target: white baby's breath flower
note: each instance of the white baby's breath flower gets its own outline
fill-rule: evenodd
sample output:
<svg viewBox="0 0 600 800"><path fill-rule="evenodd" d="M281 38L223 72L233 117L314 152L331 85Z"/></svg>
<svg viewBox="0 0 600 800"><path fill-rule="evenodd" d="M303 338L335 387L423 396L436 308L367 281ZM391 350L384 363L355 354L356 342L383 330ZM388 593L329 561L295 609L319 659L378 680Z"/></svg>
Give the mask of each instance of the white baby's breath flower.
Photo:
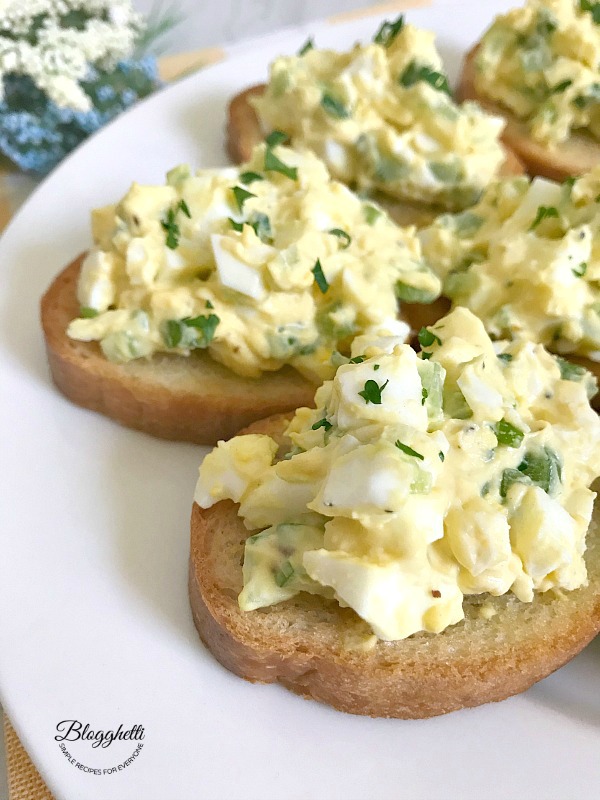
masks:
<svg viewBox="0 0 600 800"><path fill-rule="evenodd" d="M27 76L59 106L85 111L91 109L91 102L78 82L85 78L90 65L110 70L117 62L131 57L138 37L143 28L143 18L133 10L131 0L0 0L0 99L5 76L12 74ZM79 14L78 27L70 26L69 14ZM25 39L34 31L34 43Z"/></svg>

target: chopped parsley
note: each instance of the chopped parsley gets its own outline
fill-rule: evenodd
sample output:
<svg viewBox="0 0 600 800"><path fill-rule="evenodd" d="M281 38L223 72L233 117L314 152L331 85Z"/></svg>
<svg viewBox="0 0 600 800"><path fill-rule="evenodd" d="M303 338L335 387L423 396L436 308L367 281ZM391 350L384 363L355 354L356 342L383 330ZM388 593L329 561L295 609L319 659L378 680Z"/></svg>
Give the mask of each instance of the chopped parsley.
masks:
<svg viewBox="0 0 600 800"><path fill-rule="evenodd" d="M165 324L162 330L163 339L167 347L172 348L176 348L184 339L185 330L191 328L196 330L198 335L196 339L192 341L188 341L188 336L185 337L185 346L192 348L203 348L207 347L214 337L215 331L221 319L216 314L211 314L207 316L200 315L195 317L187 317L180 320L168 320Z"/></svg>
<svg viewBox="0 0 600 800"><path fill-rule="evenodd" d="M388 379L382 386L378 385L376 381L370 379L366 381L364 389L358 393L365 400L366 404L372 403L379 406L382 402L381 396L383 391L389 383Z"/></svg>
<svg viewBox="0 0 600 800"><path fill-rule="evenodd" d="M586 12L590 12L592 16L593 22L598 25L600 22L600 2L591 2L591 0L580 0L579 6L581 11Z"/></svg>
<svg viewBox="0 0 600 800"><path fill-rule="evenodd" d="M290 561L288 560L282 564L281 568L277 570L274 574L274 578L275 582L280 588L286 585L293 575L294 573L294 569Z"/></svg>
<svg viewBox="0 0 600 800"><path fill-rule="evenodd" d="M373 368L374 371L378 371L380 369L380 365L379 364L375 364Z"/></svg>
<svg viewBox="0 0 600 800"><path fill-rule="evenodd" d="M269 217L265 214L261 212L258 212L253 215L253 219L247 223L251 226L259 239L264 242L269 242L273 240L271 234L272 232Z"/></svg>
<svg viewBox="0 0 600 800"><path fill-rule="evenodd" d="M323 427L327 431L331 429L332 425L326 418L322 418L317 422L312 425L311 430L317 430Z"/></svg>
<svg viewBox="0 0 600 800"><path fill-rule="evenodd" d="M274 130L264 139L268 148L272 148L280 144L285 143L289 141L289 136L284 132L278 130Z"/></svg>
<svg viewBox="0 0 600 800"><path fill-rule="evenodd" d="M311 271L314 277L315 282L323 294L327 292L329 288L329 284L325 276L319 259L317 259L315 265Z"/></svg>
<svg viewBox="0 0 600 800"><path fill-rule="evenodd" d="M288 166L277 157L272 150L270 146L265 150L264 169L267 171L279 172L292 180L297 180L297 168Z"/></svg>
<svg viewBox="0 0 600 800"><path fill-rule="evenodd" d="M528 231L534 231L544 219L553 218L559 218L559 213L556 207L547 206L539 206L535 217Z"/></svg>
<svg viewBox="0 0 600 800"><path fill-rule="evenodd" d="M435 343L441 346L442 342L441 339L435 334L426 327L422 327L418 334L418 341L422 348L431 346Z"/></svg>
<svg viewBox="0 0 600 800"><path fill-rule="evenodd" d="M344 104L338 99L331 94L325 91L322 96L320 104L326 113L337 119L346 119L350 117L350 113Z"/></svg>
<svg viewBox="0 0 600 800"><path fill-rule="evenodd" d="M588 265L586 262L581 262L577 268L573 268L572 271L573 275L577 277L583 277L586 273Z"/></svg>
<svg viewBox="0 0 600 800"><path fill-rule="evenodd" d="M425 65L420 65L413 60L398 79L400 84L406 88L408 88L422 81L427 83L433 88L450 96L451 94L447 78L444 74L436 71Z"/></svg>
<svg viewBox="0 0 600 800"><path fill-rule="evenodd" d="M265 178L258 173L249 171L242 173L239 177L242 184L248 185L254 182L259 181L263 181Z"/></svg>
<svg viewBox="0 0 600 800"><path fill-rule="evenodd" d="M361 363L365 360L365 356L358 356L351 358L349 361L350 364L357 364Z"/></svg>
<svg viewBox="0 0 600 800"><path fill-rule="evenodd" d="M297 56L304 56L308 52L314 48L314 41L312 37L309 37L298 51Z"/></svg>
<svg viewBox="0 0 600 800"><path fill-rule="evenodd" d="M231 226L234 230L238 232L242 232L244 224L246 223L242 222L238 222L236 221L232 218L228 218L229 223L230 221Z"/></svg>
<svg viewBox="0 0 600 800"><path fill-rule="evenodd" d="M571 86L573 82L571 79L567 79L549 89L550 95L561 93Z"/></svg>
<svg viewBox="0 0 600 800"><path fill-rule="evenodd" d="M438 455L442 464L445 460L445 456L443 452L441 451L439 451Z"/></svg>
<svg viewBox="0 0 600 800"><path fill-rule="evenodd" d="M214 309L214 306L210 300L207 300L205 306L208 309Z"/></svg>
<svg viewBox="0 0 600 800"><path fill-rule="evenodd" d="M424 405L428 397L428 393L429 394L427 389L423 387L422 390L422 397L421 404Z"/></svg>
<svg viewBox="0 0 600 800"><path fill-rule="evenodd" d="M175 220L176 213L176 209L170 208L167 213L166 218L161 221L161 225L166 234L166 246L170 249L175 249L178 247L179 243L180 230L178 225Z"/></svg>
<svg viewBox="0 0 600 800"><path fill-rule="evenodd" d="M420 460L424 460L424 456L407 445L404 444L396 439L395 446L403 452L408 455L416 458Z"/></svg>
<svg viewBox="0 0 600 800"><path fill-rule="evenodd" d="M180 322L176 320L168 320L165 325L163 332L163 338L167 347L174 348L178 346L182 338L182 327Z"/></svg>
<svg viewBox="0 0 600 800"><path fill-rule="evenodd" d="M242 211L245 201L250 198L256 197L256 195L243 188L244 187L236 186L232 189L239 211Z"/></svg>
<svg viewBox="0 0 600 800"><path fill-rule="evenodd" d="M383 22L373 38L374 43L382 45L387 48L391 45L404 26L404 15L399 15L395 21L391 22L387 20Z"/></svg>
<svg viewBox="0 0 600 800"><path fill-rule="evenodd" d="M167 212L166 217L161 221L161 225L166 234L166 246L170 249L175 249L179 246L180 229L176 219L176 214L180 211L186 216L191 219L191 212L185 200L181 199L175 208L170 208Z"/></svg>
<svg viewBox="0 0 600 800"><path fill-rule="evenodd" d="M499 445L504 445L510 447L520 447L524 437L524 432L503 418L494 427L494 431Z"/></svg>
<svg viewBox="0 0 600 800"><path fill-rule="evenodd" d="M336 236L340 241L342 249L346 249L350 245L351 241L351 237L347 232L343 230L338 228L333 229L329 230L329 234Z"/></svg>
<svg viewBox="0 0 600 800"><path fill-rule="evenodd" d="M80 307L79 317L87 319L92 318L98 316L99 312L95 309L91 307Z"/></svg>
<svg viewBox="0 0 600 800"><path fill-rule="evenodd" d="M498 359L506 363L511 362L513 359L513 355L509 353L502 353L497 355Z"/></svg>

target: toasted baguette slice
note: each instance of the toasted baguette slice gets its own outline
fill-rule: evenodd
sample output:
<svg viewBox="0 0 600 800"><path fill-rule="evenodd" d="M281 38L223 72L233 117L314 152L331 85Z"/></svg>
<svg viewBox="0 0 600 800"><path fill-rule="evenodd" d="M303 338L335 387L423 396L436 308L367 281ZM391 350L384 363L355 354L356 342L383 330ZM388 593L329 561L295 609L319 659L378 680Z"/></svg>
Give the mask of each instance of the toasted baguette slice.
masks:
<svg viewBox="0 0 600 800"><path fill-rule="evenodd" d="M247 531L237 515L237 505L225 500L207 510L192 506L189 590L194 622L204 643L227 669L252 682L278 682L302 696L323 702L345 712L378 717L423 718L503 699L523 691L573 658L600 630L600 529L595 521L588 535L587 562L589 585L572 592L538 594L532 604L522 603L512 596L472 598L465 603L466 620L437 635L421 633L395 643L377 642L372 649L356 647L367 627L350 608L303 593L278 605L251 612L241 612L236 599L242 587L242 562ZM279 415L252 425L246 432L269 434L287 449L283 435L288 419ZM477 611L483 601L497 612L491 619L483 619Z"/></svg>
<svg viewBox="0 0 600 800"><path fill-rule="evenodd" d="M51 374L56 386L74 403L110 417L122 424L160 438L212 445L235 434L241 427L268 414L292 410L312 403L316 387L290 367L252 379L240 377L214 360L207 353L195 351L189 357L158 353L150 359L138 359L125 364L116 364L106 360L97 342L81 342L70 339L65 332L69 322L80 314L76 290L82 255L56 278L42 299L41 316Z"/></svg>
<svg viewBox="0 0 600 800"><path fill-rule="evenodd" d="M480 95L475 88L475 60L479 46L478 44L466 55L457 91L457 98L462 101L469 99L478 101L482 107L493 113L505 117L506 125L502 138L504 142L517 156L522 162L530 175L546 177L558 181L587 172L600 163L600 143L589 136L582 133L573 134L570 139L555 148L549 148L532 138L525 124L517 119L508 109Z"/></svg>
<svg viewBox="0 0 600 800"><path fill-rule="evenodd" d="M234 163L242 163L250 159L254 147L262 141L265 135L257 114L250 101L264 93L265 85L260 84L251 87L233 97L229 105L227 135L227 152ZM396 200L378 192L375 198L387 211L393 220L400 225L414 225L421 227L430 223L438 216L447 210L442 207L429 204ZM500 173L502 176L519 175L524 171L523 165L511 150L506 147L506 158Z"/></svg>

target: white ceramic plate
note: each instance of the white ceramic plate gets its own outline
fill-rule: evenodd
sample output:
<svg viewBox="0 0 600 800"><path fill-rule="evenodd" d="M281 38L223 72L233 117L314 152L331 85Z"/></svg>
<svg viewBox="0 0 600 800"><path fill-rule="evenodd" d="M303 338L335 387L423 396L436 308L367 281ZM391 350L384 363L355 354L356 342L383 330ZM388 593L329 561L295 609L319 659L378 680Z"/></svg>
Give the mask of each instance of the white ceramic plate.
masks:
<svg viewBox="0 0 600 800"><path fill-rule="evenodd" d="M223 670L200 644L190 617L187 596L188 520L198 465L205 449L153 440L67 403L49 381L38 320L38 300L55 273L89 243L88 210L122 195L132 179L160 183L166 170L179 161L206 166L224 163L223 130L227 98L245 86L264 78L267 62L279 52L294 52L309 32L322 44L344 46L371 35L377 23L371 18L336 26L314 25L230 49L230 59L158 94L93 138L44 183L16 218L0 244L0 438L2 453L0 488L0 674L3 703L20 736L57 797L84 800L187 800L193 798L415 798L597 797L600 778L600 649L597 642L569 665L522 696L504 702L427 721L407 722L352 717L301 699L275 686L252 686ZM408 13L416 24L436 29L453 75L462 55L500 3L436 3L435 7ZM88 741L65 742L68 758L55 739L58 722L76 719L96 730L144 725L143 747L130 765L124 765L138 743L124 740L95 750ZM100 770L118 767L111 775L85 772L82 766Z"/></svg>

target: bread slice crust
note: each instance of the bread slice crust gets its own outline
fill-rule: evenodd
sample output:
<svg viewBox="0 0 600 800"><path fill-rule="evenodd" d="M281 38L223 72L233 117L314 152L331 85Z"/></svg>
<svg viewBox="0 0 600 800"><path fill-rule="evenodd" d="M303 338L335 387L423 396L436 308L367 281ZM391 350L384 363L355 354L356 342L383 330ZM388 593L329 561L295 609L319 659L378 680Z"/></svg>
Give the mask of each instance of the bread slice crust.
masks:
<svg viewBox="0 0 600 800"><path fill-rule="evenodd" d="M480 45L478 44L466 55L457 90L457 96L460 101L474 100L491 113L504 117L506 125L502 138L507 147L512 150L525 166L528 173L533 176L541 176L558 181L587 172L600 163L600 143L584 133L575 133L565 142L554 148L550 148L535 140L530 134L526 125L503 106L480 95L475 88L475 61Z"/></svg>
<svg viewBox="0 0 600 800"><path fill-rule="evenodd" d="M76 294L78 277L84 256L82 254L56 277L41 301L41 318L51 376L58 389L70 400L80 406L101 413L126 426L160 438L209 445L235 434L239 428L267 415L311 404L316 387L289 366L274 373L266 373L259 379L243 378L216 362L204 351L185 356L160 353L149 359L138 359L121 365L106 360L97 342L81 342L70 339L65 332L69 322L80 314Z"/></svg>
<svg viewBox="0 0 600 800"><path fill-rule="evenodd" d="M236 598L242 587L243 542L250 535L237 515L238 505L224 500L207 510L192 505L189 592L194 622L203 642L224 667L250 682L279 683L303 697L320 701L344 712L375 717L425 718L506 698L523 691L573 658L600 631L600 529L595 521L588 536L587 562L589 585L573 592L538 594L532 604L521 603L512 596L486 599L496 613L488 621L478 613L481 597L465 602L466 620L439 634L421 633L395 643L378 642L369 651L353 645L367 627L352 610L304 593L276 606L245 613L240 610ZM289 418L279 415L254 424L242 433L267 433L286 448L284 433Z"/></svg>
<svg viewBox="0 0 600 800"><path fill-rule="evenodd" d="M239 93L231 99L228 109L227 140L226 146L228 154L234 163L238 164L248 161L251 157L254 147L264 140L264 132L257 114L251 102L253 98L259 97L265 92L266 84L257 84ZM375 199L382 205L397 224L405 226L414 225L421 227L430 223L439 215L446 212L445 208L424 203L401 201L377 192ZM506 176L519 175L524 173L523 164L509 148L505 148L505 160L499 175Z"/></svg>

